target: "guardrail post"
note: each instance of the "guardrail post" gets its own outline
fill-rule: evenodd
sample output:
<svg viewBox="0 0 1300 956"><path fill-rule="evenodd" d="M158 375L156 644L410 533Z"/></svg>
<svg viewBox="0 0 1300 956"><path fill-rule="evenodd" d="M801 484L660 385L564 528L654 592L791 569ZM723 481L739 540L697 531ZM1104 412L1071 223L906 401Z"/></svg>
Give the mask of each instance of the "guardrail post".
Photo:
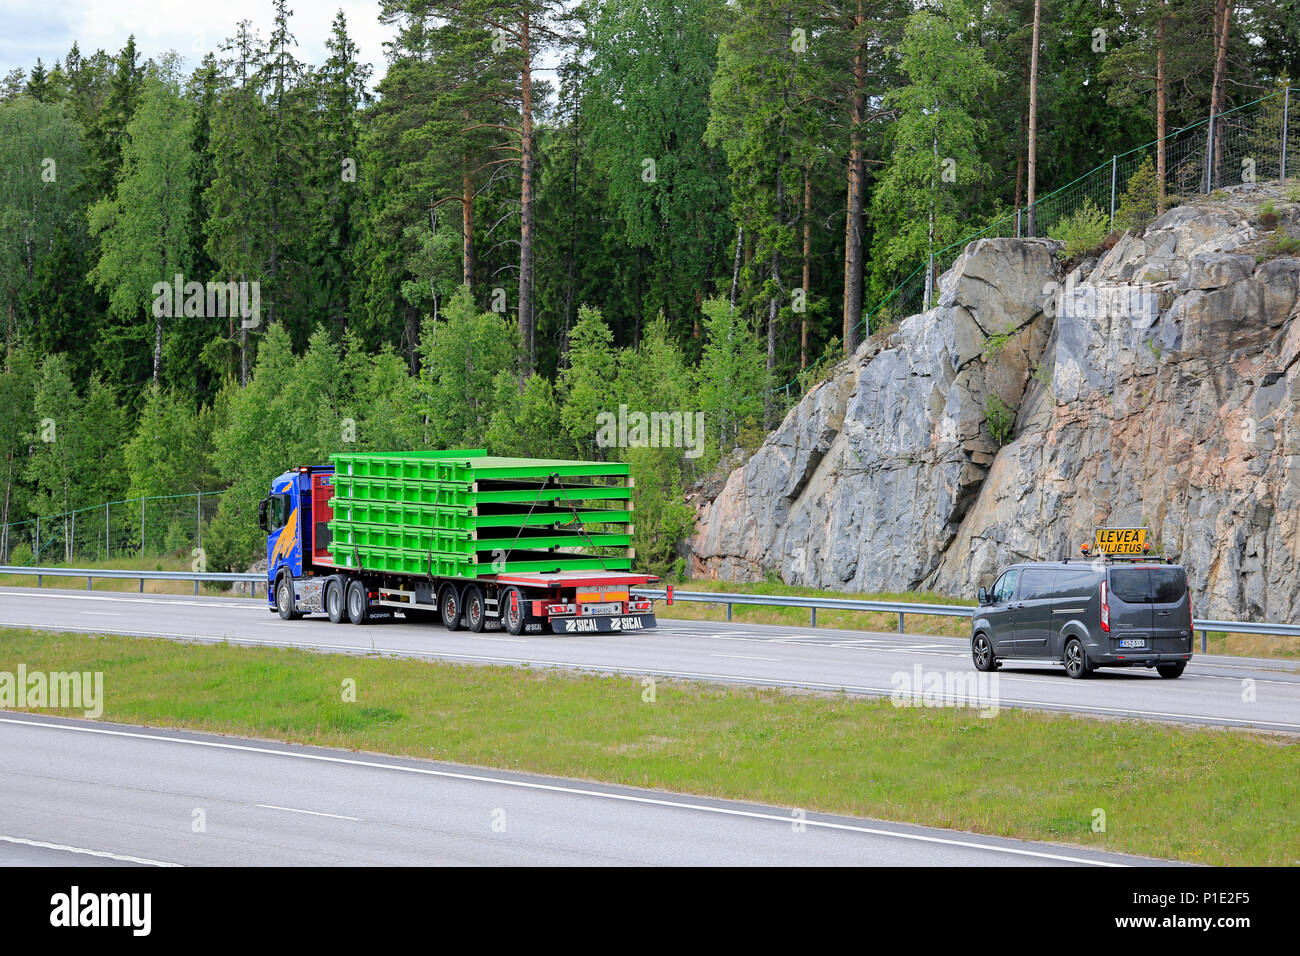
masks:
<svg viewBox="0 0 1300 956"><path fill-rule="evenodd" d="M1204 629L1201 632L1201 653L1207 653L1207 633Z"/></svg>
<svg viewBox="0 0 1300 956"><path fill-rule="evenodd" d="M143 594L144 581L145 579L143 577L139 579L139 593Z"/></svg>
<svg viewBox="0 0 1300 956"><path fill-rule="evenodd" d="M37 576L38 589L42 586L42 582L43 576L39 574Z"/></svg>
<svg viewBox="0 0 1300 956"><path fill-rule="evenodd" d="M732 621L732 605L727 602L726 607L725 619L728 623Z"/></svg>
<svg viewBox="0 0 1300 956"><path fill-rule="evenodd" d="M93 590L93 584L91 576L87 576L87 590Z"/></svg>
<svg viewBox="0 0 1300 956"><path fill-rule="evenodd" d="M810 627L814 628L817 626L816 622L817 614L817 609L815 606L810 608Z"/></svg>
<svg viewBox="0 0 1300 956"><path fill-rule="evenodd" d="M194 581L194 594L196 597L199 593L199 580L196 578Z"/></svg>
<svg viewBox="0 0 1300 956"><path fill-rule="evenodd" d="M904 613L900 611L898 614L898 633L903 635L904 631Z"/></svg>

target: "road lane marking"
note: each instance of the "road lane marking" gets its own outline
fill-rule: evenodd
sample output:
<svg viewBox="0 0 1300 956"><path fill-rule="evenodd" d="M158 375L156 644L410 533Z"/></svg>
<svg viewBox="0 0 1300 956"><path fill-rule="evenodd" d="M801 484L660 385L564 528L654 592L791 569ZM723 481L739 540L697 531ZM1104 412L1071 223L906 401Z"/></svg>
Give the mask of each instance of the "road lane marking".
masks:
<svg viewBox="0 0 1300 956"><path fill-rule="evenodd" d="M711 657L731 658L745 660L781 662L783 659L778 658L739 655L716 653L711 653Z"/></svg>
<svg viewBox="0 0 1300 956"><path fill-rule="evenodd" d="M345 820L358 822L362 822L361 818L315 811L278 806L274 805L256 804L256 807L281 811Z"/></svg>
<svg viewBox="0 0 1300 956"><path fill-rule="evenodd" d="M126 862L158 867L180 867L180 864L84 848L38 841L4 835L0 835L0 842L37 848L67 852L75 854L115 860L119 862Z"/></svg>
<svg viewBox="0 0 1300 956"><path fill-rule="evenodd" d="M485 774L413 766L347 757L216 741L202 740L104 728L0 718L0 722L51 729L137 739L283 757L416 774L441 778L630 803L778 822L787 827L792 819L791 815L708 805L685 801L606 791L589 788L496 777ZM953 838L893 831L880 828L812 819L800 819L801 825L823 829L864 834L1086 865L1116 868L1129 866L1122 862L1092 859L1024 848L1003 846Z"/></svg>

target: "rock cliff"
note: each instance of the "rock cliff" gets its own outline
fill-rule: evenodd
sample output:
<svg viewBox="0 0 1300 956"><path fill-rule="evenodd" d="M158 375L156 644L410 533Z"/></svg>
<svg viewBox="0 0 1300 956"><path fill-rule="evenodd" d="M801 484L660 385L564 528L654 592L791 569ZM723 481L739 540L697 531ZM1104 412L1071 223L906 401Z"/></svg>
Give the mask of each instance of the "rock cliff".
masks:
<svg viewBox="0 0 1300 956"><path fill-rule="evenodd" d="M698 503L697 533L690 542L690 570L697 576L752 580L774 570L787 583L854 591L925 589L967 596L1009 562L1071 555L1098 525L1150 526L1153 538L1188 567L1198 615L1300 621L1300 258L1278 255L1275 237L1300 226L1300 206L1286 203L1277 187L1255 186L1173 208L1137 235L1127 234L1099 257L1069 265L1052 239L975 241L942 278L935 307L870 340L795 406L758 451L730 475L719 493ZM1259 204L1270 197L1277 203L1277 233L1260 220Z"/></svg>

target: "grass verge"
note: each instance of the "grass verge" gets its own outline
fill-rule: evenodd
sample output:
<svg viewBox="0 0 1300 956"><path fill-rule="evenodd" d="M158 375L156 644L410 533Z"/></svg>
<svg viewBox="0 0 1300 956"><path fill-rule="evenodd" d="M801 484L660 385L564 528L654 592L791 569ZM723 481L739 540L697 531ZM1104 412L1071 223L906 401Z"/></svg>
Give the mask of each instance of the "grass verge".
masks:
<svg viewBox="0 0 1300 956"><path fill-rule="evenodd" d="M1282 736L1004 710L990 719L968 709L896 708L888 701L661 680L652 689L641 679L371 657L7 629L0 632L0 671L103 671L106 720L261 737L300 743L450 761L892 820L1214 864L1300 864L1300 830L1293 825L1300 807L1300 741ZM345 681L355 681L355 702L344 702ZM1098 809L1105 813L1105 832L1093 832Z"/></svg>

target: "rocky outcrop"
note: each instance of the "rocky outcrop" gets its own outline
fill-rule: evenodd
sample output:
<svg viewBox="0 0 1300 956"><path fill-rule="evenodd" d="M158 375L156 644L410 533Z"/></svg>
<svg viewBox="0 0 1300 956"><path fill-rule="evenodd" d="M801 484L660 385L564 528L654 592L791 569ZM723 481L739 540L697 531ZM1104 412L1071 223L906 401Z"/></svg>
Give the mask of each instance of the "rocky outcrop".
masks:
<svg viewBox="0 0 1300 956"><path fill-rule="evenodd" d="M1300 259L1269 256L1255 216L1267 188L1234 191L1226 200L1183 205L1064 275L1060 244L1047 240L986 239L973 243L942 278L936 306L870 342L802 400L748 462L731 473L721 491L700 503L690 568L698 576L753 580L773 571L788 583L855 591L922 589L966 595L1010 561L1066 556L1100 525L1143 525L1188 567L1201 615L1300 620L1300 292ZM1300 211L1273 192L1286 228L1300 224Z"/></svg>

